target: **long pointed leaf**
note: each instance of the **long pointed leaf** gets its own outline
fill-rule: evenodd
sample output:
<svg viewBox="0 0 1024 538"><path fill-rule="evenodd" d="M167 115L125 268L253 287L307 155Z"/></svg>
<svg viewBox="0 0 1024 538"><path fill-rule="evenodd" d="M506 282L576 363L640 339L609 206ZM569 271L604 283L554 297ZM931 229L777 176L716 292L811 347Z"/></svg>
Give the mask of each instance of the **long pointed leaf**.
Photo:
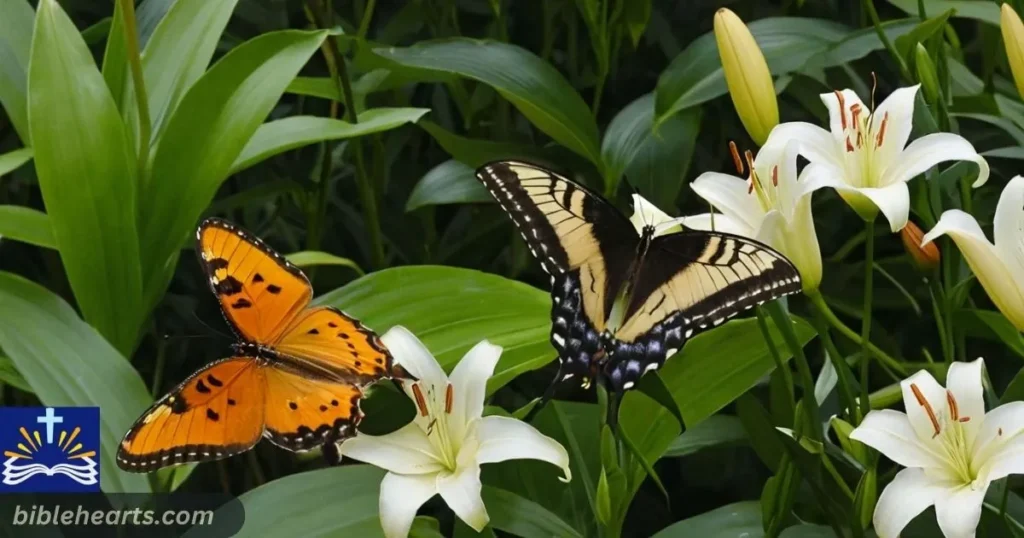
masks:
<svg viewBox="0 0 1024 538"><path fill-rule="evenodd" d="M25 145L31 144L27 107L27 79L34 14L30 4L23 0L0 0L0 103L7 114L20 138Z"/></svg>
<svg viewBox="0 0 1024 538"><path fill-rule="evenodd" d="M126 431L151 400L144 383L129 362L91 327L82 321L67 303L46 289L17 275L0 271L0 346L41 401L47 406L99 406L101 410L101 486L104 492L149 492L149 485L145 475L126 473L118 468L114 459L119 442Z"/></svg>
<svg viewBox="0 0 1024 538"><path fill-rule="evenodd" d="M11 205L0 205L0 237L11 239L46 248L53 249L57 248L56 242L48 216L44 213L28 207Z"/></svg>
<svg viewBox="0 0 1024 538"><path fill-rule="evenodd" d="M182 244L230 171L236 160L281 96L288 84L316 51L325 37L327 32L281 31L264 34L237 47L227 54L193 85L176 109L159 141L154 155L148 184L144 184L140 228L148 264L144 269L147 306L152 307L165 290ZM155 34L151 46L157 42Z"/></svg>
<svg viewBox="0 0 1024 538"><path fill-rule="evenodd" d="M42 0L37 18L29 72L29 120L40 187L63 263L76 299L85 319L124 354L131 353L142 321L139 243L136 228L136 167L121 118L106 85L77 29L55 0Z"/></svg>

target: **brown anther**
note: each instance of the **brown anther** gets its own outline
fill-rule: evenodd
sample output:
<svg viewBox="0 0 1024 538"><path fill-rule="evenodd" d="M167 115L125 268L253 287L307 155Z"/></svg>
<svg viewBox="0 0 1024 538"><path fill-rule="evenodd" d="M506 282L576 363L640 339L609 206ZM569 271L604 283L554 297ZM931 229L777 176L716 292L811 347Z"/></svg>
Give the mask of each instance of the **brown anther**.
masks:
<svg viewBox="0 0 1024 538"><path fill-rule="evenodd" d="M834 90L836 97L838 102L841 120L841 126L844 131L847 127L846 112L845 104L845 100L844 96L842 92L838 90Z"/></svg>
<svg viewBox="0 0 1024 538"><path fill-rule="evenodd" d="M772 183L774 187L778 187L778 167L776 164L772 169Z"/></svg>
<svg viewBox="0 0 1024 538"><path fill-rule="evenodd" d="M856 145L858 149L863 147L864 138L863 136L863 132L858 130L857 135Z"/></svg>
<svg viewBox="0 0 1024 538"><path fill-rule="evenodd" d="M951 391L947 390L946 392L948 408L949 408L951 419L955 421L959 419L959 412L957 403L955 397Z"/></svg>
<svg viewBox="0 0 1024 538"><path fill-rule="evenodd" d="M970 417L961 417L957 420L961 423L966 423L970 421Z"/></svg>
<svg viewBox="0 0 1024 538"><path fill-rule="evenodd" d="M734 141L729 141L729 149L733 159L736 170L739 175L743 175L745 171L742 160L739 153L736 145Z"/></svg>
<svg viewBox="0 0 1024 538"><path fill-rule="evenodd" d="M748 195L751 194L752 194L754 187L753 183L753 179L752 177L749 181L748 190Z"/></svg>
<svg viewBox="0 0 1024 538"><path fill-rule="evenodd" d="M445 411L447 414L451 414L453 406L453 386L449 383L446 388L445 403Z"/></svg>
<svg viewBox="0 0 1024 538"><path fill-rule="evenodd" d="M858 102L850 106L852 123L854 124L854 128L860 131L859 116L862 111L862 107Z"/></svg>
<svg viewBox="0 0 1024 538"><path fill-rule="evenodd" d="M876 143L876 147L881 147L883 143L889 115L887 111L883 116L882 120L877 136Z"/></svg>
<svg viewBox="0 0 1024 538"><path fill-rule="evenodd" d="M933 438L939 435L941 430L938 420L929 402L924 397L922 393L916 384L911 384L910 387L919 404L923 407L933 426L934 430Z"/></svg>
<svg viewBox="0 0 1024 538"><path fill-rule="evenodd" d="M428 416L428 410L425 399L419 385L414 383L412 386L412 390L415 398L416 404L421 416Z"/></svg>
<svg viewBox="0 0 1024 538"><path fill-rule="evenodd" d="M854 147L852 144L849 136L847 136L845 141L846 143L846 151L848 152L852 152L854 151Z"/></svg>

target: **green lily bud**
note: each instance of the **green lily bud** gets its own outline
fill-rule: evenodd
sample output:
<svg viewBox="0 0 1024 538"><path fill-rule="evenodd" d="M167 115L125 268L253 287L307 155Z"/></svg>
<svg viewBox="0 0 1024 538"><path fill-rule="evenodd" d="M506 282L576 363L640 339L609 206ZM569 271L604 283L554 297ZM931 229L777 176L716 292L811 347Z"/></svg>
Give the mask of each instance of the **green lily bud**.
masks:
<svg viewBox="0 0 1024 538"><path fill-rule="evenodd" d="M940 97L938 78L935 67L925 47L919 42L916 47L915 56L915 66L918 80L920 83L928 103L937 103Z"/></svg>
<svg viewBox="0 0 1024 538"><path fill-rule="evenodd" d="M1024 99L1024 24L1018 14L1005 2L1001 9L1001 16L1000 25L1006 51L1014 80L1019 93Z"/></svg>
<svg viewBox="0 0 1024 538"><path fill-rule="evenodd" d="M778 106L772 77L763 54L750 31L734 12L726 8L720 8L714 17L714 32L725 77L734 106L745 128L753 140L759 145L763 145L767 139L770 132L779 122Z"/></svg>

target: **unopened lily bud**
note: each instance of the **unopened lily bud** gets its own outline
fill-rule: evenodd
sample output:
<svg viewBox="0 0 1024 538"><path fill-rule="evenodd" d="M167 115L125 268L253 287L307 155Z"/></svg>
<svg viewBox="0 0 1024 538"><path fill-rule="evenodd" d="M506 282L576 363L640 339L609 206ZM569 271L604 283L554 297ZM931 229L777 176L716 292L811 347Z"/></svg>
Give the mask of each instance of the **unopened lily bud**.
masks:
<svg viewBox="0 0 1024 538"><path fill-rule="evenodd" d="M1014 80L1019 93L1024 99L1024 24L1019 16L1008 3L1003 3L1001 10L1001 18L1000 23L1003 40Z"/></svg>
<svg viewBox="0 0 1024 538"><path fill-rule="evenodd" d="M726 8L720 8L714 17L714 32L725 77L734 106L747 132L758 145L763 145L767 139L770 132L779 122L778 106L772 77L763 54L750 31L734 12Z"/></svg>
<svg viewBox="0 0 1024 538"><path fill-rule="evenodd" d="M902 242L907 252L911 257L916 267L920 270L925 271L929 271L937 267L941 259L940 252L934 242L930 242L922 247L923 236L923 232L913 221L908 221L906 225L900 232Z"/></svg>
<svg viewBox="0 0 1024 538"><path fill-rule="evenodd" d="M915 65L917 76L923 90L928 103L934 103L938 102L940 95L938 78L935 67L925 47L919 42L916 47L915 58Z"/></svg>

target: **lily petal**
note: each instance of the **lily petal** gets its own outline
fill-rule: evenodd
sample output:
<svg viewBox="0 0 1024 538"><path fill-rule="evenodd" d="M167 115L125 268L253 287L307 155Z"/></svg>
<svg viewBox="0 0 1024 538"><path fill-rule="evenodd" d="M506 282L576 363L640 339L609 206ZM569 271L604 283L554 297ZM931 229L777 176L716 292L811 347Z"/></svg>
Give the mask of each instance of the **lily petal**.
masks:
<svg viewBox="0 0 1024 538"><path fill-rule="evenodd" d="M750 193L747 180L726 174L714 172L704 172L691 185L692 189L706 201L724 214L747 225L751 229L756 229L765 213L754 194Z"/></svg>
<svg viewBox="0 0 1024 538"><path fill-rule="evenodd" d="M869 112L857 94L853 90L847 89L843 90L819 95L829 111L830 123L830 130L836 143L841 144L844 142L846 135L844 127L852 127L852 115L850 111L858 103L865 114ZM842 100L837 96L837 92L842 95Z"/></svg>
<svg viewBox="0 0 1024 538"><path fill-rule="evenodd" d="M973 187L979 187L987 181L989 174L989 166L984 158L978 154L973 146L961 136L949 133L934 133L915 140L882 172L880 184L884 186L907 181L940 163L950 161L972 161L977 163L980 169L978 179L974 182Z"/></svg>
<svg viewBox="0 0 1024 538"><path fill-rule="evenodd" d="M435 386L445 386L448 380L447 376L431 353L416 336L402 326L394 326L381 337L385 345L392 354L396 361L411 374L425 384ZM404 383L405 387L409 387L412 383ZM413 398L411 393L407 388L406 392Z"/></svg>
<svg viewBox="0 0 1024 538"><path fill-rule="evenodd" d="M1024 402L1010 402L994 409L984 416L983 422L978 430L972 452L972 460L983 466L988 466L990 460L995 460L1000 452L1008 445L1024 439L1021 435L1024 431Z"/></svg>
<svg viewBox="0 0 1024 538"><path fill-rule="evenodd" d="M721 213L706 213L687 217L684 217L682 225L686 228L697 230L715 231L740 235L746 237L752 237L755 231L747 225L746 222L739 221Z"/></svg>
<svg viewBox="0 0 1024 538"><path fill-rule="evenodd" d="M1024 298L1021 294L1014 274L1005 263L994 245L987 240L976 220L968 214L959 210L948 210L943 213L935 227L924 236L922 246L942 235L950 235L966 259L968 264L998 309L1020 330L1024 330Z"/></svg>
<svg viewBox="0 0 1024 538"><path fill-rule="evenodd" d="M467 427L472 420L479 419L482 415L486 393L487 380L491 377L502 352L502 347L483 340L470 349L460 361L452 372L450 379L453 395L449 424L454 439L461 439L465 436Z"/></svg>
<svg viewBox="0 0 1024 538"><path fill-rule="evenodd" d="M883 491L875 508L873 519L876 532L880 538L896 538L907 524L922 512L937 501L945 492L945 488L939 480L929 477L922 469L908 468L899 472L893 480Z"/></svg>
<svg viewBox="0 0 1024 538"><path fill-rule="evenodd" d="M979 477L989 482L1003 478L1011 474L1024 474L1024 438L1018 437L1014 440L1004 444L991 456L979 473Z"/></svg>
<svg viewBox="0 0 1024 538"><path fill-rule="evenodd" d="M939 527L946 538L974 538L977 527L981 517L982 505L987 488L987 483L983 486L973 490L971 486L963 486L955 490L948 491L936 500L936 514Z"/></svg>
<svg viewBox="0 0 1024 538"><path fill-rule="evenodd" d="M841 168L842 158L837 152L837 142L831 133L818 126L805 122L788 122L777 125L770 134L766 145L770 144L774 138L789 141L794 141L798 143L800 153L812 163L821 164L837 164Z"/></svg>
<svg viewBox="0 0 1024 538"><path fill-rule="evenodd" d="M633 194L633 213L630 220L637 232L641 234L644 226L651 225L656 227L673 220L673 218L639 194Z"/></svg>
<svg viewBox="0 0 1024 538"><path fill-rule="evenodd" d="M437 493L435 475L404 475L392 473L388 473L382 481L380 486L379 513L381 525L387 538L404 538L408 535L417 511L423 504Z"/></svg>
<svg viewBox="0 0 1024 538"><path fill-rule="evenodd" d="M918 437L907 415L893 410L884 409L869 412L860 425L851 433L850 438L863 443L874 448L896 463L906 467L932 467L940 465L941 461Z"/></svg>
<svg viewBox="0 0 1024 538"><path fill-rule="evenodd" d="M803 289L808 291L817 289L822 279L822 264L820 251L810 207L812 198L806 197L797 201L792 220L786 220L780 212L775 210L769 211L766 215L759 230L754 238L775 248L787 257L797 268L800 273Z"/></svg>
<svg viewBox="0 0 1024 538"><path fill-rule="evenodd" d="M488 524L489 518L481 496L482 485L480 479L480 465L469 465L461 468L455 473L444 473L437 476L437 489L446 503L455 513L458 517L475 530L479 532Z"/></svg>
<svg viewBox="0 0 1024 538"><path fill-rule="evenodd" d="M929 446L935 435L937 427L928 411L929 407L936 418L939 412L945 409L947 398L946 391L934 378L930 373L924 370L920 370L901 382L904 403L908 418L918 438L924 446Z"/></svg>
<svg viewBox="0 0 1024 538"><path fill-rule="evenodd" d="M901 182L878 188L860 188L855 190L870 199L886 217L890 224L891 230L894 234L904 228L908 220L910 200L908 186Z"/></svg>
<svg viewBox="0 0 1024 538"><path fill-rule="evenodd" d="M1003 189L998 202L994 218L993 237L996 250L1010 271L1015 275L1014 282L1024 282L1024 251L1021 247L1022 235L1024 231L1024 177L1015 176Z"/></svg>
<svg viewBox="0 0 1024 538"><path fill-rule="evenodd" d="M549 462L563 469L564 477L559 479L566 483L572 479L569 464L569 457L564 447L553 439L542 434L531 425L515 419L494 415L485 417L479 421L477 433L480 445L477 454L477 460L480 464L498 462L514 459L533 459Z"/></svg>
<svg viewBox="0 0 1024 538"><path fill-rule="evenodd" d="M962 422L962 426L967 434L968 443L973 442L984 420L985 410L982 382L984 360L980 358L972 362L955 362L948 368L946 387L955 399L959 417L967 422Z"/></svg>
<svg viewBox="0 0 1024 538"><path fill-rule="evenodd" d="M382 436L375 436L360 434L339 444L338 449L340 454L400 474L415 474L436 473L443 469L441 461L435 454L435 450L423 430L413 422L395 431Z"/></svg>
<svg viewBox="0 0 1024 538"><path fill-rule="evenodd" d="M915 98L920 87L919 85L901 88L894 91L877 107L872 116L873 125L876 130L880 129L883 121L885 125L885 129L876 141L881 139L882 143L875 151L876 166L878 170L883 170L898 157L900 153L907 145L912 129Z"/></svg>

